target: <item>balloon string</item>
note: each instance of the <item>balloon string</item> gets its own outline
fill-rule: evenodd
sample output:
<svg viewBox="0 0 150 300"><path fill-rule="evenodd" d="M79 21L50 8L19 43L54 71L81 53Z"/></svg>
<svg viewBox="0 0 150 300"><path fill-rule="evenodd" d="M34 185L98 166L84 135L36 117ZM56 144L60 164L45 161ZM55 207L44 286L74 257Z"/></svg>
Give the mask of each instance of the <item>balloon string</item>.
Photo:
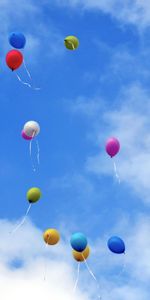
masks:
<svg viewBox="0 0 150 300"><path fill-rule="evenodd" d="M121 270L117 276L117 277L121 277L121 276L124 272L126 268L126 260L125 251L124 253L124 260L123 265Z"/></svg>
<svg viewBox="0 0 150 300"><path fill-rule="evenodd" d="M42 88L34 87L29 83L22 80L19 75L15 72L16 75L18 80L24 85L25 85L34 90L39 90Z"/></svg>
<svg viewBox="0 0 150 300"><path fill-rule="evenodd" d="M71 42L73 49L74 51L75 49L73 42L72 44Z"/></svg>
<svg viewBox="0 0 150 300"><path fill-rule="evenodd" d="M70 41L67 42L70 43L73 49L74 51L75 49L74 44Z"/></svg>
<svg viewBox="0 0 150 300"><path fill-rule="evenodd" d="M44 262L44 276L43 277L44 281L46 281L46 277L47 265L45 260ZM47 249L48 243L46 243L45 247L45 251Z"/></svg>
<svg viewBox="0 0 150 300"><path fill-rule="evenodd" d="M40 149L39 145L38 140L36 140L37 150L37 160L39 166L40 164Z"/></svg>
<svg viewBox="0 0 150 300"><path fill-rule="evenodd" d="M35 130L32 135L32 139L30 140L29 149L30 157L32 165L33 170L35 173L36 169L33 162L32 155L32 142L35 135Z"/></svg>
<svg viewBox="0 0 150 300"><path fill-rule="evenodd" d="M15 72L16 75L19 81L23 84L29 87L30 88L32 88L31 84L28 83L23 81L17 73Z"/></svg>
<svg viewBox="0 0 150 300"><path fill-rule="evenodd" d="M31 204L30 204L27 210L25 215L20 223L16 226L12 232L10 232L10 234L14 234L24 223L29 212L31 208Z"/></svg>
<svg viewBox="0 0 150 300"><path fill-rule="evenodd" d="M96 282L98 290L99 292L100 290L100 286L96 277L90 268L85 258L84 259L84 255L81 253L84 260L85 266L86 264L87 269L92 277ZM99 299L103 299L102 298L99 293L97 296Z"/></svg>
<svg viewBox="0 0 150 300"><path fill-rule="evenodd" d="M26 65L25 60L23 60L24 67L27 74L30 80L32 81L32 77ZM35 90L39 90L42 88L37 87L33 87L31 84L31 88Z"/></svg>
<svg viewBox="0 0 150 300"><path fill-rule="evenodd" d="M30 79L31 81L32 79L31 75L26 65L25 60L23 60L24 67L28 76Z"/></svg>
<svg viewBox="0 0 150 300"><path fill-rule="evenodd" d="M80 267L80 263L79 261L77 271L77 275L76 280L74 285L73 292L74 294L76 291L77 286L79 279Z"/></svg>
<svg viewBox="0 0 150 300"><path fill-rule="evenodd" d="M117 180L118 180L118 181L120 185L120 178L118 174L116 164L114 160L113 162L115 175Z"/></svg>

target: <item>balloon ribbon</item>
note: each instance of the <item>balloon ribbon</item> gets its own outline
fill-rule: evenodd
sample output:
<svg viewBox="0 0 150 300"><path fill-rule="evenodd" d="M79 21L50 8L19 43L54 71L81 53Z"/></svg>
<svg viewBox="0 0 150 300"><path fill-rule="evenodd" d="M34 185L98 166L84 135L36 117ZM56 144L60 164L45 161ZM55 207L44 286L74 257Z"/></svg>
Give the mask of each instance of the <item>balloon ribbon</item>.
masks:
<svg viewBox="0 0 150 300"><path fill-rule="evenodd" d="M33 87L32 84L29 83L22 80L19 75L15 72L16 75L18 80L23 84L34 90L39 90L42 88L37 87ZM24 67L27 74L31 82L32 80L32 78L30 73L28 69L27 68L26 63L25 65L25 61L23 61Z"/></svg>
<svg viewBox="0 0 150 300"><path fill-rule="evenodd" d="M85 266L86 264L87 269L94 280L96 281L98 290L100 291L100 286L96 277L90 268L85 258L84 257L83 253L82 256L84 260ZM97 295L98 299L102 299L103 298L99 295L101 294L99 294Z"/></svg>
<svg viewBox="0 0 150 300"><path fill-rule="evenodd" d="M33 169L34 173L36 170L36 169L33 162L32 155L32 141L35 136L35 132L33 132L32 139L30 140L29 149L30 157ZM38 140L36 140L37 154L37 158L38 166L40 163L40 149L39 145Z"/></svg>
<svg viewBox="0 0 150 300"><path fill-rule="evenodd" d="M116 164L114 160L113 162L114 168L115 176L119 183L120 185L120 178L118 174Z"/></svg>
<svg viewBox="0 0 150 300"><path fill-rule="evenodd" d="M80 262L79 261L77 271L77 275L76 279L73 290L73 293L77 292L76 291L77 286L79 279L80 266Z"/></svg>
<svg viewBox="0 0 150 300"><path fill-rule="evenodd" d="M24 223L29 212L31 207L31 204L30 204L27 210L25 215L20 223L16 226L12 232L10 232L10 234L14 234Z"/></svg>

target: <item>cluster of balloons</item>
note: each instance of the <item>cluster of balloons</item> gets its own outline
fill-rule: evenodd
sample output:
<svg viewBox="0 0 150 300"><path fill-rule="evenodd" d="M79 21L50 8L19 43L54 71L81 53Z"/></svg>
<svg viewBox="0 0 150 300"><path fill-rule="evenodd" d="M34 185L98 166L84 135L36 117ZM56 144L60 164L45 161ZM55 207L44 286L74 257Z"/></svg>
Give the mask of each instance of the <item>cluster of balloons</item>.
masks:
<svg viewBox="0 0 150 300"><path fill-rule="evenodd" d="M6 63L9 68L13 71L19 68L22 64L24 60L22 52L19 50L24 48L26 44L26 39L23 33L17 32L12 32L9 36L9 41L10 45L14 48L7 53L6 58ZM74 259L78 262L86 262L86 260L90 254L90 248L86 237L82 232L77 232L71 235L70 243L72 248L72 254ZM39 134L40 130L40 126L38 122L34 121L29 121L24 124L21 134L23 139L30 141L30 155L31 153L31 143L34 138ZM112 252L116 254L120 254L125 253L125 243L119 236L113 236L109 238L107 243L108 249ZM31 187L27 192L27 199L29 203L29 208L28 208L24 218L20 224L16 227L14 231L15 231L24 223L25 219L29 212L31 205L37 202L41 197L41 190L37 187ZM43 239L46 245L56 245L60 240L60 235L58 231L54 228L48 228L43 234ZM120 148L120 144L117 138L111 136L106 142L105 149L107 154L112 158L119 152ZM65 47L69 50L76 50L79 46L79 41L77 37L71 35L64 38L64 43ZM25 67L30 78L31 79L30 75L26 67ZM30 87L32 85L22 82ZM21 80L17 74L18 79Z"/></svg>
<svg viewBox="0 0 150 300"><path fill-rule="evenodd" d="M73 249L72 252L72 254L75 260L79 261L77 262L82 262L86 260L88 257L90 253L90 249L88 245L87 239L85 235L83 233L77 232L78 233L74 233L71 238L70 243Z"/></svg>
<svg viewBox="0 0 150 300"><path fill-rule="evenodd" d="M90 250L86 236L82 233L81 232L77 232L73 234L72 234L71 238L70 243L73 249L72 253L74 258L78 261L84 261L89 256L90 252ZM119 237L117 236L113 236L108 240L107 244L109 249L113 252L119 254L125 253L125 244L123 240ZM58 231L56 229L52 228L46 230L43 235L43 238L46 244L50 245L54 245L58 243L60 239L60 235ZM30 204L36 203L41 197L41 190L37 187L31 187L27 192L27 199Z"/></svg>
<svg viewBox="0 0 150 300"><path fill-rule="evenodd" d="M20 32L12 32L9 36L9 43L14 49L9 51L6 56L6 63L9 68L13 71L19 68L24 60L22 52L18 50L25 48L26 43L26 39L24 34ZM34 138L39 134L40 130L40 126L38 122L34 121L29 121L24 124L21 134L23 139L30 141L30 157L31 155L31 143ZM40 199L41 195L41 192L39 188L34 187L34 188L29 189L27 193L27 198L30 204L30 205L23 219L19 225L13 231L13 232L17 230L24 222L29 212L31 205L31 204L36 202ZM45 242L47 241L48 244L54 244L58 242L59 240L59 236L58 232L54 229L49 229L49 230L45 232L44 237ZM72 50L74 50L78 48L79 44L79 40L74 36L68 36L64 39L64 43L67 49ZM39 162L39 147L37 142L38 153L37 156ZM28 84L27 85L31 87L31 86L32 85ZM19 80L21 81L19 77L18 75ZM49 237L48 239L46 238Z"/></svg>
<svg viewBox="0 0 150 300"><path fill-rule="evenodd" d="M72 253L74 258L78 261L84 261L88 257L90 253L90 249L88 245L88 242L86 237L83 233L79 232L72 234L72 236L70 242L73 249L73 251ZM107 245L110 251L114 253L119 254L125 253L125 244L123 240L119 237L117 236L114 236L110 237L107 243Z"/></svg>
<svg viewBox="0 0 150 300"><path fill-rule="evenodd" d="M79 232L75 232L77 233L72 234L70 241L71 246L73 250L72 249L72 254L75 260L79 262L81 262L85 261L88 257L90 253L90 248L86 237L83 233ZM110 251L117 254L125 254L125 244L123 240L119 237L117 236L113 236L111 237L110 237L107 243L107 245ZM57 230L53 228L54 229L48 229L44 232L43 237L44 240L46 244L50 245L54 245L58 243L60 239L60 235L58 231Z"/></svg>
<svg viewBox="0 0 150 300"><path fill-rule="evenodd" d="M23 49L24 48L26 43L26 39L24 35L25 34L23 34L19 32L12 32L9 36L9 42L12 47L15 48L15 49L11 50L7 53L6 58L6 63L9 68L13 71L19 68L21 65L23 61L23 53L22 55L21 51L17 50L16 49Z"/></svg>
<svg viewBox="0 0 150 300"><path fill-rule="evenodd" d="M97 279L90 268L87 262L87 258L89 257L90 253L90 248L86 237L83 233L79 232L77 232L71 235L70 243L72 248L72 255L73 257L78 263L77 277L75 283L73 290L74 293L76 290L79 278L80 262L84 262L86 267L90 274L96 282L97 283L97 287L100 293L100 287ZM108 249L112 252L116 254L120 254L124 253L125 255L125 244L123 240L119 237L117 236L113 236L111 237L110 237L107 243ZM60 235L58 231L56 229L52 228L51 229L47 229L43 234L43 238L47 246L48 245L54 245L58 243L60 239ZM101 299L101 295L97 295L99 296L97 297Z"/></svg>
<svg viewBox="0 0 150 300"><path fill-rule="evenodd" d="M23 56L22 52L17 49L22 49L24 48L26 43L26 39L23 33L17 32L12 32L9 36L9 43L14 49L9 51L6 56L6 63L9 68L13 71L19 68L21 65L23 61ZM68 36L64 39L64 43L67 49L72 50L74 50L78 48L79 44L79 40L74 36Z"/></svg>

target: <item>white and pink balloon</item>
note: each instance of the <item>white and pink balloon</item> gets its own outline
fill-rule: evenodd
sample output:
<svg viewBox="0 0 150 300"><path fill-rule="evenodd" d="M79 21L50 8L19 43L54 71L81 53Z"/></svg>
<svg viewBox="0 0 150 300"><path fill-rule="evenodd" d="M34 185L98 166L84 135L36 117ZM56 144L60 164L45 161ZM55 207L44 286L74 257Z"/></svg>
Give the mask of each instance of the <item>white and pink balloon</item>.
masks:
<svg viewBox="0 0 150 300"><path fill-rule="evenodd" d="M24 126L21 134L24 139L28 140L32 140L33 138L39 134L40 130L40 124L39 126L38 122L34 121L30 121L26 122Z"/></svg>

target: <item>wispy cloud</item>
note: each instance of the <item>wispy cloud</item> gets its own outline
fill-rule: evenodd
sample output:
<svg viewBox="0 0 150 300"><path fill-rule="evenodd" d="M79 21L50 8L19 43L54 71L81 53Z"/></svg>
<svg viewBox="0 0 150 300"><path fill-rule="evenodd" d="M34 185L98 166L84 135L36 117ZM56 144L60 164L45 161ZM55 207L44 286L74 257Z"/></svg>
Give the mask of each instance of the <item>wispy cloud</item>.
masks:
<svg viewBox="0 0 150 300"><path fill-rule="evenodd" d="M20 2L16 0L11 1L7 0L5 1L1 1L0 4L0 11L1 25L2 25L0 30L1 48L1 52L7 48L8 48L8 33L16 30L21 32L24 28L25 21L38 14L39 12L38 8L34 4L32 0L30 1L24 1ZM18 27L18 28L15 27L19 26Z"/></svg>
<svg viewBox="0 0 150 300"><path fill-rule="evenodd" d="M137 215L135 223L129 218L124 218L124 220L120 220L120 223L116 224L101 238L93 245L93 262L95 267L97 271L101 270L101 276L100 280L103 287L104 294L106 297L110 294L110 299L129 299L143 299L148 300L149 289L150 269L149 263L150 253L148 250L150 241L149 236L150 223L150 219L148 215L144 215L140 214L142 215ZM126 254L121 256L111 253L107 248L106 242L111 235L117 235L123 238L125 242L126 248Z"/></svg>
<svg viewBox="0 0 150 300"><path fill-rule="evenodd" d="M124 2L120 0L113 0L115 1L107 0L109 1L101 0L103 1L95 0L58 0L55 2L59 5L70 6L68 7L74 8L78 7L87 10L91 9L92 10L96 10L98 9L103 12L109 14L113 17L124 23L129 23L135 25L140 28L142 28L146 27L150 25L150 4L149 0L125 0Z"/></svg>
<svg viewBox="0 0 150 300"><path fill-rule="evenodd" d="M25 34L27 42L23 52L24 52L25 56L30 64L37 62L39 57L43 59L43 55L42 57L40 53L44 52L44 56L49 58L55 56L61 56L64 52L64 47L60 47L61 42L63 46L63 38L61 34L61 30L58 29L56 25L51 23L46 26L43 16L42 4L37 2L36 5L33 0L22 1L14 0L12 1L9 0L5 1L0 1L0 17L1 21L0 36L0 41L1 45L0 50L0 55L3 60L6 54L12 47L9 45L8 38L10 32L15 31L23 32Z"/></svg>
<svg viewBox="0 0 150 300"><path fill-rule="evenodd" d="M98 147L98 155L88 157L86 163L86 171L96 173L97 175L106 174L113 176L112 164L105 152L105 141L110 136L115 136L120 140L121 146L121 150L119 154L116 158L118 169L122 183L124 182L134 189L135 192L139 194L142 200L150 202L149 194L150 190L150 150L149 146L150 142L150 135L149 131L150 123L149 119L150 109L149 98L150 96L149 91L144 89L139 84L135 84L122 89L118 97L118 103L120 103L114 108L100 104L103 103L101 99L91 100L83 98L78 99L71 105L73 106L72 111L80 114L86 116L86 118L90 118L91 130L87 134L93 144Z"/></svg>
<svg viewBox="0 0 150 300"><path fill-rule="evenodd" d="M57 299L61 297L61 299L74 299L77 297L80 299L89 299L87 294L83 291L77 290L76 295L73 292L74 282L75 282L73 265L70 262L70 258L72 261L70 246L67 250L65 243L61 240L60 244L56 246L46 248L42 238L42 232L31 223L29 221L17 232L11 235L9 232L13 229L16 224L12 224L11 222L4 220L0 220L0 230L2 242L0 248L0 255L1 259L0 268L0 280L1 296L4 300L8 300L11 294L11 299L16 300L30 298L32 297L38 299L52 297L53 299ZM17 262L19 262L21 266L17 267ZM45 276L47 280L43 280Z"/></svg>

